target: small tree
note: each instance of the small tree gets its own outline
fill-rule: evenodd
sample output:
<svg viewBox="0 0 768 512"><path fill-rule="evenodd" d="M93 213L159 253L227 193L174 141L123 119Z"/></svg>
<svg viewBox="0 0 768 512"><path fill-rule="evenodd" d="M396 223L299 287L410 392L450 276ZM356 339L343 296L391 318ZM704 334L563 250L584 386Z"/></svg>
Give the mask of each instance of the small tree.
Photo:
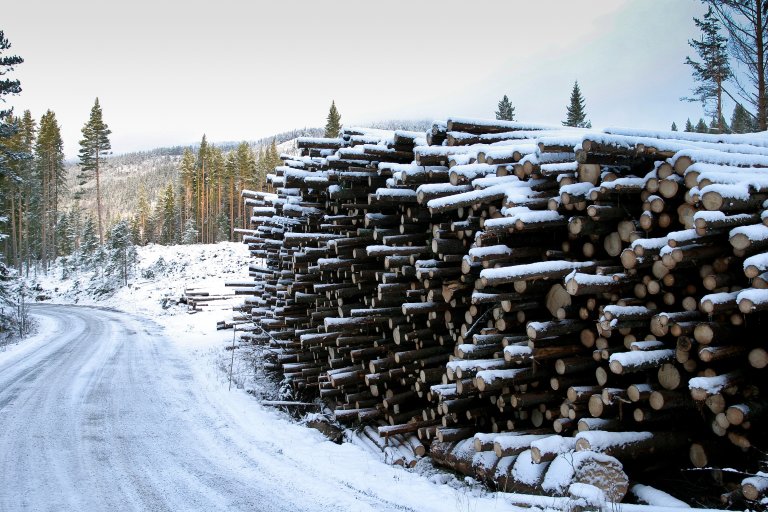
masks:
<svg viewBox="0 0 768 512"><path fill-rule="evenodd" d="M694 129L695 132L700 133L708 133L709 129L706 123L703 118L700 118Z"/></svg>
<svg viewBox="0 0 768 512"><path fill-rule="evenodd" d="M731 129L733 133L749 133L757 131L757 125L756 121L746 109L739 103L737 103L734 109L731 119Z"/></svg>
<svg viewBox="0 0 768 512"><path fill-rule="evenodd" d="M335 105L335 101L332 101L332 104L330 108L329 113L327 117L327 122L325 128L325 137L332 138L338 137L339 133L341 129L341 117Z"/></svg>
<svg viewBox="0 0 768 512"><path fill-rule="evenodd" d="M694 130L694 126L691 121L690 118L688 118L685 125L684 132L693 132Z"/></svg>
<svg viewBox="0 0 768 512"><path fill-rule="evenodd" d="M584 128L592 128L591 122L586 119L585 101L582 95L577 80L573 87L570 100L570 104L567 108L567 119L561 123L565 126Z"/></svg>
<svg viewBox="0 0 768 512"><path fill-rule="evenodd" d="M115 278L121 282L123 286L127 286L129 274L136 258L136 251L131 239L130 232L130 227L128 221L122 220L113 226L110 232L109 239L108 255L109 259L107 275Z"/></svg>
<svg viewBox="0 0 768 512"><path fill-rule="evenodd" d="M498 109L495 114L497 120L514 121L515 109L511 104L506 94L505 94L498 104Z"/></svg>
<svg viewBox="0 0 768 512"><path fill-rule="evenodd" d="M678 131L678 128L675 122L672 122L671 129L671 131Z"/></svg>
<svg viewBox="0 0 768 512"><path fill-rule="evenodd" d="M194 219L190 218L185 223L184 230L182 236L182 243L185 245L189 245L197 243L199 235L199 231L198 230Z"/></svg>

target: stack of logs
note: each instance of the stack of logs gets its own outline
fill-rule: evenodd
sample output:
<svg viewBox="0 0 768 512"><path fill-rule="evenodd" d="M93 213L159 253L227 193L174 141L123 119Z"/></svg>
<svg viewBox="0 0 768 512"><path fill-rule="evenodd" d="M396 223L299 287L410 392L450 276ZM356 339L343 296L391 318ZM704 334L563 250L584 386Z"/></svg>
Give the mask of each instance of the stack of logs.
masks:
<svg viewBox="0 0 768 512"><path fill-rule="evenodd" d="M627 474L641 480L649 467L728 467L755 473L765 443L760 434L768 407L766 370L768 355L761 331L768 306L768 146L767 134L716 135L612 129L599 132L499 121L452 118L423 133L347 128L336 138L299 138L302 156L285 156L268 180L274 193L244 191L246 205L253 208L252 228L242 232L256 262L250 267L255 293L248 301L254 324L247 341L268 346L283 377L297 392L318 395L331 405L338 421L377 424L381 437L399 436L396 445L427 448L433 459L505 490L564 494L574 481L596 484L613 500L620 501L627 489ZM760 476L743 481L743 497L756 501L765 496L767 480ZM735 499L742 489L733 484L723 499Z"/></svg>

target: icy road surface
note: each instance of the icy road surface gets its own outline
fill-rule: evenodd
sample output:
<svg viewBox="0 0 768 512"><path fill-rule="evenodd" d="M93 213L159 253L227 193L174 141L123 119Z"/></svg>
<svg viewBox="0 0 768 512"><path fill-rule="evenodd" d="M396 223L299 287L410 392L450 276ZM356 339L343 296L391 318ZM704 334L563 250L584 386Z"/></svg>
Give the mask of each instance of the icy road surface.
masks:
<svg viewBox="0 0 768 512"><path fill-rule="evenodd" d="M0 358L0 511L34 510L47 511L131 511L246 510L257 511L350 510L515 510L497 495L470 496L446 485L436 485L422 476L385 466L351 444L336 445L325 440L317 432L292 424L272 411L267 411L241 390L232 392L203 378L188 354L166 338L158 324L131 315L86 307L46 305L33 307L42 333Z"/></svg>

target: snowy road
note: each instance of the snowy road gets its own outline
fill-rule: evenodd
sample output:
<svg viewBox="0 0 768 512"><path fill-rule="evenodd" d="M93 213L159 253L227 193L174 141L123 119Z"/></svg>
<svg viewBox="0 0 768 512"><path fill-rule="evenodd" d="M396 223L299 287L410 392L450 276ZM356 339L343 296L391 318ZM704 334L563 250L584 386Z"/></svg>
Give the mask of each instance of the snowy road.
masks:
<svg viewBox="0 0 768 512"><path fill-rule="evenodd" d="M33 510L113 511L124 510L180 511L189 510L443 510L458 509L509 510L509 505L489 494L476 500L451 489L361 456L360 449L348 444L340 446L324 441L318 433L287 422L274 413L261 408L244 392L231 393L201 377L187 354L167 339L158 325L127 314L83 307L46 305L33 308L41 323L42 338L0 359L0 511Z"/></svg>

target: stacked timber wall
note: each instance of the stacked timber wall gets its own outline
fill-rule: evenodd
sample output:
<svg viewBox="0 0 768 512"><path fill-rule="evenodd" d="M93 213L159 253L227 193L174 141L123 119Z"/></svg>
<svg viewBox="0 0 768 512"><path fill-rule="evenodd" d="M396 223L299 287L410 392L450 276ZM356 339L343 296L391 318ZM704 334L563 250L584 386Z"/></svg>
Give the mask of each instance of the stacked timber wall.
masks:
<svg viewBox="0 0 768 512"><path fill-rule="evenodd" d="M756 472L765 442L760 433L768 409L765 330L768 305L768 135L715 135L611 129L599 132L498 121L452 118L423 133L347 128L335 139L300 138L303 156L288 156L269 178L274 193L244 191L245 202L254 212L243 238L254 256L252 297L247 299L254 325L245 340L268 347L276 367L295 391L324 398L340 421L376 424L381 437L399 436L399 450L429 451L435 460L504 489L563 494L573 482L598 483L613 501L627 493L627 474L638 479L648 467L733 467L746 472ZM744 488L750 499L763 497L761 478Z"/></svg>

